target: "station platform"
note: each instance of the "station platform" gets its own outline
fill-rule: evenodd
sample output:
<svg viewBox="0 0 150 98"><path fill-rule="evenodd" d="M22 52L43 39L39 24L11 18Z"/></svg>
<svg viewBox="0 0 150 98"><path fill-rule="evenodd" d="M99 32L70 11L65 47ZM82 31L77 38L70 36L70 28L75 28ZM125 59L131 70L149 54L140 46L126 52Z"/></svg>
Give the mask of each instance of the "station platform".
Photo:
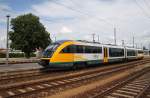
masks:
<svg viewBox="0 0 150 98"><path fill-rule="evenodd" d="M0 73L3 72L17 71L23 70L34 69L38 69L43 67L41 66L37 63L22 63L20 64L8 64L10 65L2 64L0 66Z"/></svg>

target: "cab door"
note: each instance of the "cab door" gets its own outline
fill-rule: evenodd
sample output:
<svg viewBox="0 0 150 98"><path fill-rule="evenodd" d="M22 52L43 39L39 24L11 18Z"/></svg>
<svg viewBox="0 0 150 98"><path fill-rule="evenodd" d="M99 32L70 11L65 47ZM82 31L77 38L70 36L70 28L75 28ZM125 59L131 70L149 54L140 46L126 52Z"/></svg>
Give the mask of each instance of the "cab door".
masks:
<svg viewBox="0 0 150 98"><path fill-rule="evenodd" d="M107 63L108 61L108 48L106 47L104 47L104 63Z"/></svg>

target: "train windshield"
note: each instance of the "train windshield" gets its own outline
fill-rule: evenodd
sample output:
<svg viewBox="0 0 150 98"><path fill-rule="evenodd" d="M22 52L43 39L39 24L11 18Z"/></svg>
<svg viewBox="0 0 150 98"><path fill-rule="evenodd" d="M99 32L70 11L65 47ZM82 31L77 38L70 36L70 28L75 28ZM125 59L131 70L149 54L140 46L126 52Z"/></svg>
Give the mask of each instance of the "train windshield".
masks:
<svg viewBox="0 0 150 98"><path fill-rule="evenodd" d="M48 57L49 59L57 48L59 44L51 44L44 50L43 55L43 57Z"/></svg>

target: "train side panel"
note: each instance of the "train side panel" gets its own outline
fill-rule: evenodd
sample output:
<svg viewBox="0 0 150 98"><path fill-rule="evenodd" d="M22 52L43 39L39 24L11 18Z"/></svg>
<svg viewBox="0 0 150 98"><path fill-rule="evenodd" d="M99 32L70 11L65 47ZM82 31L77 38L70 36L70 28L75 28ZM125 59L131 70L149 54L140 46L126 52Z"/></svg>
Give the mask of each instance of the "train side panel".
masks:
<svg viewBox="0 0 150 98"><path fill-rule="evenodd" d="M104 62L103 61L103 54L99 54L97 53L95 54L74 54L74 61L77 62L86 62L88 64L96 64Z"/></svg>

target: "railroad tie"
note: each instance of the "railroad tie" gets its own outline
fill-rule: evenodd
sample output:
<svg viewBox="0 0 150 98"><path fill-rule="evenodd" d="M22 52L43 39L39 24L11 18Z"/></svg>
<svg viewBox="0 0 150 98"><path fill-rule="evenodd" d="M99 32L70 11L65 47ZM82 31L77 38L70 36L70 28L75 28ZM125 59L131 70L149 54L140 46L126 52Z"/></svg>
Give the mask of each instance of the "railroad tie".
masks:
<svg viewBox="0 0 150 98"><path fill-rule="evenodd" d="M18 91L22 92L20 93L25 93L27 91L23 89L18 89Z"/></svg>
<svg viewBox="0 0 150 98"><path fill-rule="evenodd" d="M51 87L53 85L47 84L43 84L44 86Z"/></svg>
<svg viewBox="0 0 150 98"><path fill-rule="evenodd" d="M105 96L105 98L115 98L117 97L109 96Z"/></svg>
<svg viewBox="0 0 150 98"><path fill-rule="evenodd" d="M12 96L16 94L15 93L11 91L7 91L8 94Z"/></svg>
<svg viewBox="0 0 150 98"><path fill-rule="evenodd" d="M80 77L80 79L86 79L87 77L88 76L84 76Z"/></svg>
<svg viewBox="0 0 150 98"><path fill-rule="evenodd" d="M129 94L133 95L137 95L138 93L126 91L124 90L117 90L117 92Z"/></svg>
<svg viewBox="0 0 150 98"><path fill-rule="evenodd" d="M72 82L69 80L62 80L65 82Z"/></svg>
<svg viewBox="0 0 150 98"><path fill-rule="evenodd" d="M138 79L136 80L132 82L142 82L149 81L149 79Z"/></svg>
<svg viewBox="0 0 150 98"><path fill-rule="evenodd" d="M68 80L75 81L76 81L76 79L72 78L74 79L70 79Z"/></svg>
<svg viewBox="0 0 150 98"><path fill-rule="evenodd" d="M57 81L57 83L64 84L66 82L61 81Z"/></svg>
<svg viewBox="0 0 150 98"><path fill-rule="evenodd" d="M149 83L149 81L144 81L142 82L134 82L131 84L143 84L148 85Z"/></svg>
<svg viewBox="0 0 150 98"><path fill-rule="evenodd" d="M125 90L136 92L139 93L141 90L129 88L124 87L120 89Z"/></svg>
<svg viewBox="0 0 150 98"><path fill-rule="evenodd" d="M145 86L149 84L144 83L132 83L130 84L140 85L144 85Z"/></svg>
<svg viewBox="0 0 150 98"><path fill-rule="evenodd" d="M150 95L148 95L146 96L150 98Z"/></svg>
<svg viewBox="0 0 150 98"><path fill-rule="evenodd" d="M44 87L40 85L35 86L41 89L45 88Z"/></svg>
<svg viewBox="0 0 150 98"><path fill-rule="evenodd" d="M140 89L142 89L146 86L138 85L129 84L126 86L124 87L132 87Z"/></svg>
<svg viewBox="0 0 150 98"><path fill-rule="evenodd" d="M112 95L117 96L129 98L134 98L134 96L127 95L119 93L112 93Z"/></svg>
<svg viewBox="0 0 150 98"><path fill-rule="evenodd" d="M81 79L79 78L74 78L76 81Z"/></svg>
<svg viewBox="0 0 150 98"><path fill-rule="evenodd" d="M32 91L36 89L29 87L27 87L27 88L27 89Z"/></svg>
<svg viewBox="0 0 150 98"><path fill-rule="evenodd" d="M49 84L56 85L60 85L58 83L52 82Z"/></svg>
<svg viewBox="0 0 150 98"><path fill-rule="evenodd" d="M137 80L133 82L139 82L150 81L150 79L144 79L142 80Z"/></svg>

